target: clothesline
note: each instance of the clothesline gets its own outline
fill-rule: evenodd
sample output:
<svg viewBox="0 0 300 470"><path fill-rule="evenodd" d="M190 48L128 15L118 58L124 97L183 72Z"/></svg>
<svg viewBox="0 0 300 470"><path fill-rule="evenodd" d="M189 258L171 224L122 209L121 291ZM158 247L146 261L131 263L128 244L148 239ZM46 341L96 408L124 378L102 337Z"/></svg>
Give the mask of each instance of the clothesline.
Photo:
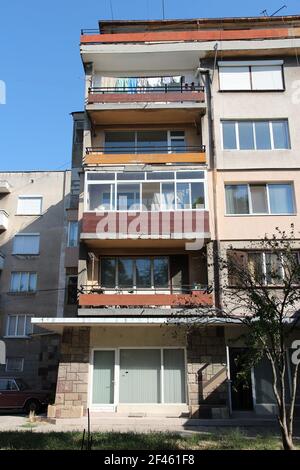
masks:
<svg viewBox="0 0 300 470"><path fill-rule="evenodd" d="M110 88L124 89L124 91L128 89L133 89L137 88L141 89L151 87L159 87L167 85L180 85L182 82L182 76L175 76L173 77L118 77L101 77L101 87Z"/></svg>

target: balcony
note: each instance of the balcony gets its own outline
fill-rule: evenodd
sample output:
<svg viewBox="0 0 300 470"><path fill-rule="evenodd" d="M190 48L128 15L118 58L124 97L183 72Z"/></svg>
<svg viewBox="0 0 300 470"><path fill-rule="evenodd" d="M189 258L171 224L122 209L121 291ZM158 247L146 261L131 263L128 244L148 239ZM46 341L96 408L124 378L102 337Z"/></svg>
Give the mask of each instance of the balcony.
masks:
<svg viewBox="0 0 300 470"><path fill-rule="evenodd" d="M0 180L0 194L9 194L11 192L11 188L8 182L9 181L4 180Z"/></svg>
<svg viewBox="0 0 300 470"><path fill-rule="evenodd" d="M142 294L137 290L132 289L132 293L125 293L127 291L117 290L113 293L104 293L104 289L99 286L95 285L93 286L81 286L79 296L79 306L82 308L92 307L96 308L115 307L132 307L136 308L141 307L151 308L160 307L194 309L198 307L209 307L213 305L213 298L212 294L207 292L205 288L195 290L186 288L186 293L172 292L166 293L164 289L149 290L146 294L144 289Z"/></svg>
<svg viewBox="0 0 300 470"><path fill-rule="evenodd" d="M0 231L4 231L8 229L8 224L9 216L7 212L3 210L0 210Z"/></svg>
<svg viewBox="0 0 300 470"><path fill-rule="evenodd" d="M84 165L100 165L123 164L154 164L181 163L202 164L206 164L206 149L204 145L194 146L184 146L184 148L174 148L174 146L163 145L161 146L140 146L135 151L129 147L122 146L117 149L113 147L88 147L83 161Z"/></svg>
<svg viewBox="0 0 300 470"><path fill-rule="evenodd" d="M165 85L161 86L109 87L102 86L89 88L86 104L86 109L92 122L96 125L111 125L136 124L185 123L194 123L199 121L199 116L205 114L206 110L204 87L196 85L186 87L180 84L176 86Z"/></svg>

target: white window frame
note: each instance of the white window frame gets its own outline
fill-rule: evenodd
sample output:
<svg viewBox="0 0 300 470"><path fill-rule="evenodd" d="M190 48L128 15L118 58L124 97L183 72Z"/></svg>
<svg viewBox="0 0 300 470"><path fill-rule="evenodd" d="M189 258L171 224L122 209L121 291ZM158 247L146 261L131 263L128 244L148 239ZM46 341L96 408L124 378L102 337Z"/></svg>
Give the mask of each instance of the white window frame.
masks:
<svg viewBox="0 0 300 470"><path fill-rule="evenodd" d="M6 360L6 364L5 371L8 372L15 373L19 373L24 371L24 357L19 357L8 356ZM20 360L21 362L21 368L18 370L12 370L8 368L10 359L13 360Z"/></svg>
<svg viewBox="0 0 300 470"><path fill-rule="evenodd" d="M284 65L284 60L258 60L256 61L219 61L218 63L219 91L224 92L270 92L285 91ZM253 88L252 67L261 67L270 66L280 66L281 68L282 88ZM250 88L242 89L231 89L221 88L221 73L220 68L225 68L230 66L231 68L238 67L247 67L248 69Z"/></svg>
<svg viewBox="0 0 300 470"><path fill-rule="evenodd" d="M70 248L74 248L78 247L78 242L79 232L78 221L76 220L69 220L68 222L68 226L67 243L67 247ZM76 224L76 241L75 239L76 244L75 245L71 245L70 243L71 239L70 240L71 230L71 226L72 224Z"/></svg>
<svg viewBox="0 0 300 470"><path fill-rule="evenodd" d="M25 294L29 294L36 293L37 289L37 272L35 271L13 271L11 272L10 283L10 293ZM23 274L27 274L28 276L28 283L27 281L28 286L28 290L20 291L22 290L11 290L12 286L12 279L14 274L18 274L19 276L19 288L21 284L21 275ZM35 290L29 290L30 276L31 274L35 274Z"/></svg>
<svg viewBox="0 0 300 470"><path fill-rule="evenodd" d="M88 190L90 185L110 185L110 191L111 195L110 204L110 209L101 210L97 212L130 212L130 210L117 210L117 184L135 184L140 186L140 208L134 210L137 212L152 212L149 210L142 210L142 183L160 183L160 195L162 195L162 183L174 183L174 190L175 200L173 209L167 209L159 208L159 212L194 211L205 211L209 210L208 203L207 176L207 171L203 169L191 169L173 170L169 170L156 170L155 173L170 172L174 174L173 178L162 180L155 180L147 179L147 173L154 173L152 172L140 172L145 175L145 179L129 180L117 180L117 176L120 172L109 171L108 173L114 173L114 178L110 180L88 180L88 175L96 173L89 171L85 172L85 181L84 204L84 212L88 212L93 213L98 211L93 210L89 210L89 194ZM204 190L204 208L178 208L177 201L177 183L202 183ZM177 178L177 173L189 173L193 172L202 172L204 176L203 179L191 179L189 178L185 179ZM111 206L114 201L114 208Z"/></svg>
<svg viewBox="0 0 300 470"><path fill-rule="evenodd" d="M11 314L7 316L6 331L6 337L9 338L29 338L33 331L33 326L31 322L31 319L35 316L31 314ZM19 317L24 317L24 324L23 335L21 335L17 334L18 330ZM15 330L14 334L9 334L10 326L10 318L12 317L16 317L16 321ZM30 319L31 328L31 332L28 334L26 334L26 331L27 319Z"/></svg>
<svg viewBox="0 0 300 470"><path fill-rule="evenodd" d="M17 207L17 211L16 215L27 216L35 216L42 215L43 207L43 196L41 195L19 195L18 198ZM20 212L19 203L20 199L21 201L23 199L39 199L40 201L40 211L36 213L24 213Z"/></svg>
<svg viewBox="0 0 300 470"><path fill-rule="evenodd" d="M259 182L253 182L249 183L243 182L237 182L231 183L226 181L224 185L225 207L225 216L231 217L234 216L242 217L249 216L284 216L289 215L287 216L292 216L296 215L295 190L293 181L279 181L267 183L257 181ZM270 203L269 186L280 185L283 184L292 186L292 202L294 211L290 213L272 213L270 207ZM249 213L243 214L231 214L227 212L226 193L226 186L238 186L240 185L247 186ZM266 186L267 202L268 212L257 213L253 213L252 209L251 186L257 186L255 185Z"/></svg>
<svg viewBox="0 0 300 470"><path fill-rule="evenodd" d="M188 404L188 391L187 368L187 351L186 347L180 346L170 346L165 347L157 346L138 347L132 346L123 346L118 348L114 347L100 348L92 348L90 354L89 377L88 398L88 402L91 409L95 410L99 409L105 411L115 411L118 405L123 405L119 400L120 392L120 350L143 350L153 349L161 351L160 356L161 365L160 370L160 395L161 401L158 403L129 403L123 404L130 406L142 406L140 405L151 406L155 405L159 407L166 406L183 406ZM93 404L93 377L94 355L96 351L115 351L114 380L114 404ZM185 402L181 403L168 403L164 402L164 375L163 352L164 349L173 350L178 349L183 350L184 360L184 376Z"/></svg>
<svg viewBox="0 0 300 470"><path fill-rule="evenodd" d="M232 119L221 119L220 123L221 127L221 138L222 150L225 152L234 152L238 151L245 152L260 151L264 152L273 151L286 151L291 150L291 143L289 125L289 121L287 118L275 119L240 119L236 120ZM269 127L269 134L270 138L271 148L267 149L258 149L256 139L255 124L260 122L267 122ZM277 122L285 122L287 126L288 138L288 148L275 148L274 143L273 123ZM252 124L253 139L254 143L254 148L248 149L240 149L239 128L239 123L244 123L242 122L247 122ZM236 148L228 149L224 148L224 140L223 123L226 122L232 122L235 127L235 134Z"/></svg>
<svg viewBox="0 0 300 470"><path fill-rule="evenodd" d="M25 255L32 256L36 256L40 254L40 233L16 233L14 236L13 243L13 247L12 254L15 255L22 255L27 256ZM14 242L17 237L39 237L38 239L38 243L37 252L35 253L19 253L15 250L14 243Z"/></svg>

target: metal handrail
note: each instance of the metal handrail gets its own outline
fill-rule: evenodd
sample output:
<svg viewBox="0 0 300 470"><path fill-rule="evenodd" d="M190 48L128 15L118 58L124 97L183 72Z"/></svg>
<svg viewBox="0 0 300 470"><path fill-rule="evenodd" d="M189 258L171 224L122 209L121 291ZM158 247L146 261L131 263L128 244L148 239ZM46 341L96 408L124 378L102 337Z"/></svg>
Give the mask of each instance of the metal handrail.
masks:
<svg viewBox="0 0 300 470"><path fill-rule="evenodd" d="M144 93L165 93L178 92L182 93L189 92L199 92L204 91L204 86L196 85L190 85L186 86L182 85L170 85L166 84L161 86L148 86L118 87L89 87L89 94L121 93L131 94Z"/></svg>
<svg viewBox="0 0 300 470"><path fill-rule="evenodd" d="M141 288L129 286L130 287L117 287L111 288L103 286L99 284L93 285L81 285L78 289L78 294L107 294L109 295L107 291L112 291L116 294L132 294L141 292L141 296L146 291L150 293L165 293L165 291L169 291L168 294L188 294L194 291L199 291L205 293L210 293L207 286L196 287L192 285L183 285L179 287L170 286L166 287L161 287L147 288L145 287Z"/></svg>
<svg viewBox="0 0 300 470"><path fill-rule="evenodd" d="M86 154L96 153L111 154L116 154L127 153L131 154L148 153L175 153L198 152L205 152L206 148L205 145L185 146L181 147L174 142L174 144L170 146L169 145L149 146L145 145L136 147L124 146L116 148L116 147L107 146L87 147L86 150Z"/></svg>
<svg viewBox="0 0 300 470"><path fill-rule="evenodd" d="M100 34L99 29L81 29L81 35L87 35Z"/></svg>

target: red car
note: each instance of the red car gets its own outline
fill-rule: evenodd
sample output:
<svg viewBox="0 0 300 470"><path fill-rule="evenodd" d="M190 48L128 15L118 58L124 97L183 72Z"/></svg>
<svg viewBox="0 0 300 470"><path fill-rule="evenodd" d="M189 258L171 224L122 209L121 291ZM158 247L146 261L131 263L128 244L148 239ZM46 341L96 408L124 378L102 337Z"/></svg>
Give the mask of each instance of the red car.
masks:
<svg viewBox="0 0 300 470"><path fill-rule="evenodd" d="M45 391L38 391L30 389L25 382L21 379L13 377L0 377L0 410L9 409L22 410L28 413L33 410L37 413L45 406L49 403L49 392Z"/></svg>

